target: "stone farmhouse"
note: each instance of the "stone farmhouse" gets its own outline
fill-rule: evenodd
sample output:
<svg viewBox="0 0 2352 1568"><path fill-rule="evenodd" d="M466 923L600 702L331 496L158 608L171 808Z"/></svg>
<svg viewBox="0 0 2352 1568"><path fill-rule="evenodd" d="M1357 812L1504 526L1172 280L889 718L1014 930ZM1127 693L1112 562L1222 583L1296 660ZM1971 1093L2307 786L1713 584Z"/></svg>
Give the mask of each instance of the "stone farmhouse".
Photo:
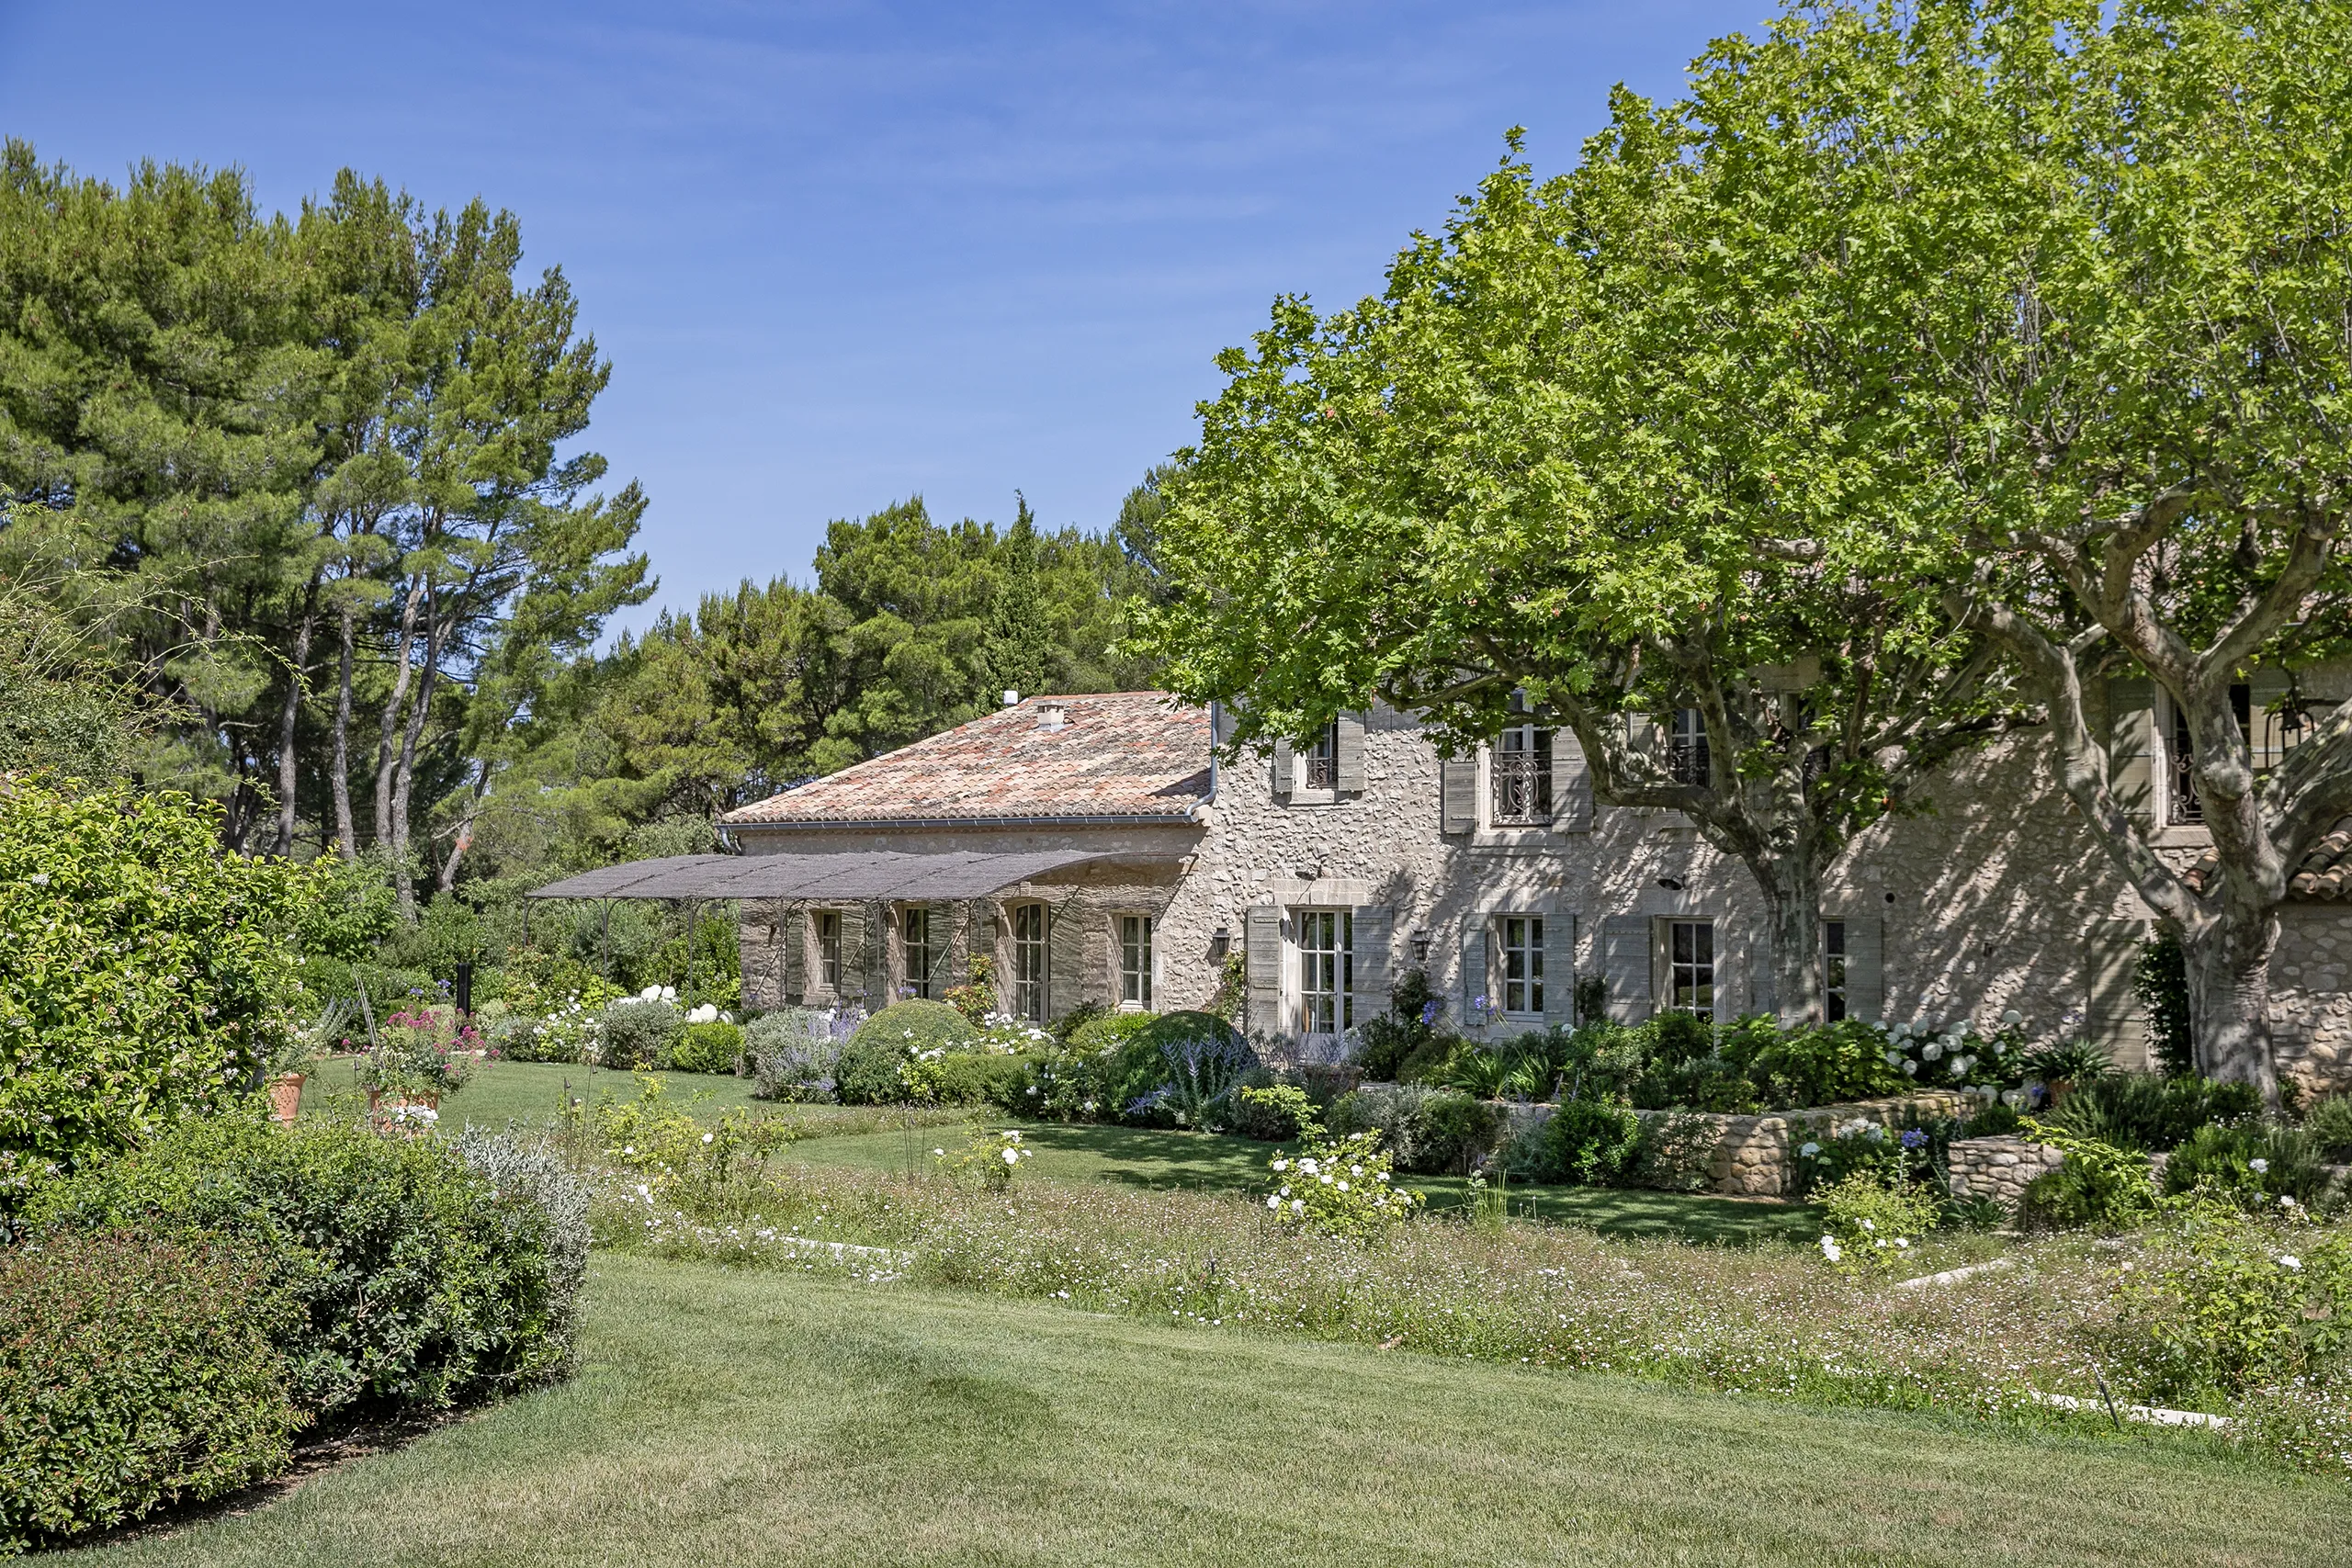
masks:
<svg viewBox="0 0 2352 1568"><path fill-rule="evenodd" d="M989 955L1009 1010L1045 1021L1084 1000L1152 1011L1204 1005L1238 953L1250 1030L1301 1058L1332 1059L1351 1025L1385 1008L1401 972L1424 970L1461 1026L1498 1034L1571 1018L1577 982L1598 980L1611 1013L1631 1021L1673 1007L1728 1016L1771 1006L1762 900L1744 865L1709 847L1681 813L1600 805L1572 735L1527 728L1506 732L1468 760L1443 760L1412 716L1385 708L1343 716L1308 745L1279 744L1241 766L1218 763L1219 716L1154 692L1020 698L985 717L721 817L719 830L747 856L969 852L974 863L1052 866L978 897L745 897L740 907L747 1002L763 1006L939 997ZM2087 1034L2129 1066L2145 1065L2149 1043L2131 982L2151 916L2084 832L2052 775L2048 740L2030 735L1974 754L1937 784L1927 813L1875 826L1841 857L1825 897L1824 975L1832 1016L1985 1024L2015 1008L2038 1035ZM2312 1085L2352 1079L2352 819L2299 867L2271 972L2279 1066ZM2105 695L2118 785L2186 865L2207 848L2176 723L2144 683L2115 682ZM1696 714L1683 712L1643 725L1669 766L1704 768ZM2257 687L2244 705L2257 747L2272 761L2295 737Z"/></svg>

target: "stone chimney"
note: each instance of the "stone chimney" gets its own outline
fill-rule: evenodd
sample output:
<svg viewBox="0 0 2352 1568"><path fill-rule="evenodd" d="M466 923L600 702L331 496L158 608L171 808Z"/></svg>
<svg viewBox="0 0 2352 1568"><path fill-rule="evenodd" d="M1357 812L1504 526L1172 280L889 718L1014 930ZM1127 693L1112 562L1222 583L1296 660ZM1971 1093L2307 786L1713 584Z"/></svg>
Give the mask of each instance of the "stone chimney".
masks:
<svg viewBox="0 0 2352 1568"><path fill-rule="evenodd" d="M1040 729L1051 732L1062 730L1067 726L1067 708L1059 703L1044 703L1037 709L1037 726Z"/></svg>

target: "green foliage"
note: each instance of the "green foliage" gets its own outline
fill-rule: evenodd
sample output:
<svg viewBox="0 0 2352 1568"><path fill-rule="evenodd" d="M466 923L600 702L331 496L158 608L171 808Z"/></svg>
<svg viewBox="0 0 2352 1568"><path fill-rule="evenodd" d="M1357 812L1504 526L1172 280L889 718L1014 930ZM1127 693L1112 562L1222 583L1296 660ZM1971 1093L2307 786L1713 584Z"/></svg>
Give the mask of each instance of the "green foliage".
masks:
<svg viewBox="0 0 2352 1568"><path fill-rule="evenodd" d="M2057 1042L2027 1053L2021 1063L2027 1077L2039 1080L2047 1085L2092 1083L2114 1075L2118 1070L2109 1051L2088 1040L2079 1039Z"/></svg>
<svg viewBox="0 0 2352 1568"><path fill-rule="evenodd" d="M2304 1130L2323 1161L2337 1164L2352 1164L2352 1094L2339 1093L2319 1100L2312 1107L2303 1122Z"/></svg>
<svg viewBox="0 0 2352 1568"><path fill-rule="evenodd" d="M740 1025L722 1021L686 1024L671 1054L670 1066L679 1071L707 1074L734 1074L744 1051L744 1032Z"/></svg>
<svg viewBox="0 0 2352 1568"><path fill-rule="evenodd" d="M1793 1031L1758 1051L1747 1068L1762 1091L1767 1103L1778 1108L1835 1104L1905 1092L1912 1084L1885 1059L1886 1039L1864 1022L1852 1021Z"/></svg>
<svg viewBox="0 0 2352 1568"><path fill-rule="evenodd" d="M1057 1039L1068 1043L1074 1043L1080 1032L1096 1021L1114 1014L1114 1010L1102 1002L1090 998L1080 1001L1065 1012L1049 1021L1048 1028Z"/></svg>
<svg viewBox="0 0 2352 1568"><path fill-rule="evenodd" d="M2019 1223L2030 1229L2095 1228L2108 1233L2132 1229L2154 1212L2156 1201L2147 1160L2142 1154L2050 1128L2030 1120L2024 1124L2023 1136L2059 1148L2065 1156L2064 1164L2034 1179L2027 1187L2019 1209Z"/></svg>
<svg viewBox="0 0 2352 1568"><path fill-rule="evenodd" d="M1848 1272L1905 1273L1912 1270L1912 1249L1939 1223L1939 1204L1923 1187L1873 1171L1860 1171L1818 1190L1812 1196L1825 1210L1824 1258Z"/></svg>
<svg viewBox="0 0 2352 1568"><path fill-rule="evenodd" d="M972 1026L955 1007L918 998L893 1003L872 1015L856 1028L852 1043L860 1044L885 1043L900 1050L919 1050L938 1047L956 1049L967 1046L978 1037Z"/></svg>
<svg viewBox="0 0 2352 1568"><path fill-rule="evenodd" d="M1016 1111L1029 1085L1035 1058L1029 1055L975 1050L971 1051L946 1051L922 1066L924 1091L915 1097L926 1103L944 1105L992 1106Z"/></svg>
<svg viewBox="0 0 2352 1568"><path fill-rule="evenodd" d="M1379 1134L1368 1132L1314 1143L1297 1157L1277 1156L1269 1163L1275 1189L1263 1201L1279 1224L1370 1244L1380 1240L1408 1217L1422 1200L1417 1191L1393 1187L1389 1155L1382 1149Z"/></svg>
<svg viewBox="0 0 2352 1568"><path fill-rule="evenodd" d="M1641 1134L1641 1120L1628 1107L1595 1100L1572 1100L1562 1102L1555 1113L1544 1122L1534 1143L1540 1179L1589 1185L1610 1185L1623 1177L1636 1156Z"/></svg>
<svg viewBox="0 0 2352 1568"><path fill-rule="evenodd" d="M2329 1182L2314 1142L2305 1130L2258 1122L2202 1126L2171 1153L2163 1174L2164 1191L2171 1195L2205 1193L2256 1208L2308 1206L2319 1201Z"/></svg>
<svg viewBox="0 0 2352 1568"><path fill-rule="evenodd" d="M974 1130L967 1145L952 1154L944 1148L934 1149L934 1157L948 1175L959 1179L976 1180L986 1191L1006 1192L1014 1185L1020 1167L1033 1156L1018 1130Z"/></svg>
<svg viewBox="0 0 2352 1568"><path fill-rule="evenodd" d="M1962 1124L1957 1135L1971 1138L2011 1135L2019 1133L2024 1119L2013 1106L1996 1100L1972 1114Z"/></svg>
<svg viewBox="0 0 2352 1568"><path fill-rule="evenodd" d="M376 958L380 945L393 931L397 923L396 894L381 864L368 859L348 860L326 855L311 864L318 879L302 908L296 938L300 951L305 958L323 957L349 964L365 964ZM349 995L349 987L336 987L334 994Z"/></svg>
<svg viewBox="0 0 2352 1568"><path fill-rule="evenodd" d="M547 1162L529 1183L493 1179L469 1168L462 1146L441 1139L384 1139L354 1125L304 1120L289 1131L242 1114L187 1120L149 1145L42 1190L25 1216L35 1237L134 1224L189 1244L220 1236L267 1265L267 1283L292 1301L296 1317L278 1340L295 1404L312 1416L427 1410L532 1385L567 1369L577 1327L577 1292L584 1271L584 1194Z"/></svg>
<svg viewBox="0 0 2352 1568"><path fill-rule="evenodd" d="M820 1102L833 1098L835 1075L846 1031L839 1016L813 1010L790 1008L762 1014L744 1027L743 1046L752 1064L755 1095L763 1099Z"/></svg>
<svg viewBox="0 0 2352 1568"><path fill-rule="evenodd" d="M1368 1082L1403 1082L1407 1062L1440 1038L1451 1039L1442 1023L1443 1000L1430 987L1426 971L1415 968L1401 975L1392 989L1390 1011L1365 1020L1359 1027L1354 1062Z"/></svg>
<svg viewBox="0 0 2352 1568"><path fill-rule="evenodd" d="M2152 1051L2161 1070L2168 1076L2190 1076L2195 1070L2185 953L2177 936L2161 935L2143 945L2133 978L2134 993L2145 1013Z"/></svg>
<svg viewBox="0 0 2352 1568"><path fill-rule="evenodd" d="M670 938L650 953L642 971L645 979L672 987L685 1005L711 1004L730 1010L741 1002L741 969L738 922L727 914L705 911L695 920L692 930ZM692 987L688 986L690 966Z"/></svg>
<svg viewBox="0 0 2352 1568"><path fill-rule="evenodd" d="M2352 1343L2352 1236L2274 1210L2253 1213L2225 1201L2174 1202L2114 1281L2120 1311L2101 1337L2132 1396L2173 1407L2203 1408L2260 1391L2340 1389L2346 1373L2346 1343Z"/></svg>
<svg viewBox="0 0 2352 1568"><path fill-rule="evenodd" d="M2150 1153L2174 1149L2209 1124L2250 1119L2261 1113L2260 1093L2248 1084L2218 1082L2192 1076L2161 1076L2139 1073L2111 1073L2076 1082L2052 1108L2037 1119L2043 1125L2120 1147Z"/></svg>
<svg viewBox="0 0 2352 1568"><path fill-rule="evenodd" d="M900 1069L909 1057L903 1046L878 1040L854 1037L841 1047L833 1066L834 1097L843 1105L876 1105L896 1103L907 1099L907 1089Z"/></svg>
<svg viewBox="0 0 2352 1568"><path fill-rule="evenodd" d="M292 934L315 878L301 866L218 854L218 814L179 795L140 795L121 787L66 795L28 779L0 779L0 1210L16 1203L39 1181L156 1134L180 1116L220 1107L256 1085L260 1070L299 1026Z"/></svg>
<svg viewBox="0 0 2352 1568"><path fill-rule="evenodd" d="M254 1260L206 1238L163 1239L127 1229L58 1235L0 1252L0 1556L127 1522L162 1506L217 1496L266 1479L285 1465L300 1418L288 1399L282 1363L272 1342L288 1314Z"/></svg>
<svg viewBox="0 0 2352 1568"><path fill-rule="evenodd" d="M1243 1136L1268 1142L1286 1142L1300 1138L1320 1138L1326 1131L1311 1100L1301 1087L1278 1084L1262 1087L1243 1087L1235 1092L1232 1118L1233 1131Z"/></svg>
<svg viewBox="0 0 2352 1568"><path fill-rule="evenodd" d="M612 1001L604 1008L598 1022L598 1059L602 1066L623 1070L665 1067L684 1028L681 1014L669 1001L657 998L636 997Z"/></svg>
<svg viewBox="0 0 2352 1568"><path fill-rule="evenodd" d="M1718 1135L1717 1124L1693 1113L1670 1112L1642 1119L1640 1136L1628 1170L1628 1184L1654 1190L1692 1192L1710 1190L1713 1186L1713 1156Z"/></svg>

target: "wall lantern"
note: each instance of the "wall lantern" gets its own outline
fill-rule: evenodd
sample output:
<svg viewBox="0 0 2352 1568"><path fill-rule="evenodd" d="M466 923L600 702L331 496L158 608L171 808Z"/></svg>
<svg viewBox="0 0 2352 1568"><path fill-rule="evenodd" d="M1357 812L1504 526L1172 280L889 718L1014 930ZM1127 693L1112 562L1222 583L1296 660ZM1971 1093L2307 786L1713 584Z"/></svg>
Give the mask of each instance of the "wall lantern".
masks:
<svg viewBox="0 0 2352 1568"><path fill-rule="evenodd" d="M1413 962L1418 965L1426 965L1429 959L1431 943L1430 933L1424 929L1417 929L1410 934L1409 942Z"/></svg>
<svg viewBox="0 0 2352 1568"><path fill-rule="evenodd" d="M1221 962L1227 956L1231 947L1231 938L1229 929L1220 925L1213 931L1210 941L1210 955L1214 961Z"/></svg>
<svg viewBox="0 0 2352 1568"><path fill-rule="evenodd" d="M1679 879L1668 876L1657 878L1657 886L1668 890L1679 892L1684 889L1684 883Z"/></svg>

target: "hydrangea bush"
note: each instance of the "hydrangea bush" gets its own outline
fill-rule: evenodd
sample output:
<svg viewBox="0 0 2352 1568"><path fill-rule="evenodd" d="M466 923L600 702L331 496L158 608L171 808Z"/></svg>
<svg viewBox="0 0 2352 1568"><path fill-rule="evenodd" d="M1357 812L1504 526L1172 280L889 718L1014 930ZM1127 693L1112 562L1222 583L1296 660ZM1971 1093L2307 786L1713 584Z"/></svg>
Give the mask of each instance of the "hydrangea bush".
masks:
<svg viewBox="0 0 2352 1568"><path fill-rule="evenodd" d="M1376 1132L1314 1143L1299 1156L1275 1156L1269 1167L1276 1187L1263 1201L1267 1209L1282 1224L1364 1242L1376 1240L1405 1221L1424 1200L1418 1191L1393 1186L1390 1156L1383 1150Z"/></svg>
<svg viewBox="0 0 2352 1568"><path fill-rule="evenodd" d="M1939 1203L1925 1188L1867 1169L1844 1178L1815 1194L1824 1210L1826 1229L1817 1245L1828 1265L1854 1273L1908 1273L1914 1270L1917 1247L1938 1223Z"/></svg>

